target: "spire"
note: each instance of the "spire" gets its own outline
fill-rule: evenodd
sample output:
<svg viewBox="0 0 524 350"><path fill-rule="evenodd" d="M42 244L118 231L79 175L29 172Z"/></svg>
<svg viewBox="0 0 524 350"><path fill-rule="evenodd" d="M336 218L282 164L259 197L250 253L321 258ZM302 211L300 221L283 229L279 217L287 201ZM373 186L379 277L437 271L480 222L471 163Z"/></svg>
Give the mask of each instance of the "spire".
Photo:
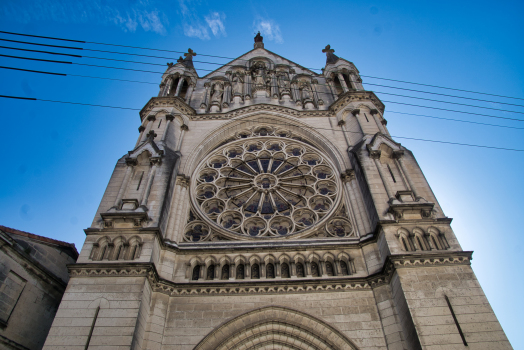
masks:
<svg viewBox="0 0 524 350"><path fill-rule="evenodd" d="M337 62L339 58L339 57L334 54L335 50L330 48L330 47L329 43L322 51L322 52L326 53L326 64L332 64Z"/></svg>
<svg viewBox="0 0 524 350"><path fill-rule="evenodd" d="M255 43L254 44L254 48L264 48L263 38L260 33L260 31L258 31L258 32L254 39Z"/></svg>

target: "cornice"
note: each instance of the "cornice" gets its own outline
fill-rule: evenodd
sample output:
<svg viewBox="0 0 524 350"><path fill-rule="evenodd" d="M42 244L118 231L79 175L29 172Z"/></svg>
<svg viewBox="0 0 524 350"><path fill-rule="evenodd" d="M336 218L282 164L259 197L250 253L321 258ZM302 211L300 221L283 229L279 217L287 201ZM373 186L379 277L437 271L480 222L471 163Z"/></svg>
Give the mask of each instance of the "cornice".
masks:
<svg viewBox="0 0 524 350"><path fill-rule="evenodd" d="M384 114L385 106L375 94L374 92L370 91L348 91L340 96L334 103L332 103L329 109L334 113L336 113L348 104L354 102L361 102L370 101L380 110L381 114Z"/></svg>
<svg viewBox="0 0 524 350"><path fill-rule="evenodd" d="M353 277L349 276L325 279L277 279L253 281L224 281L177 283L161 278L158 273L153 263L120 263L104 264L96 263L67 265L72 278L77 277L143 277L147 278L154 291L166 294L173 297L191 295L197 295L201 296L227 294L245 295L254 294L275 294L340 291L369 290L389 283L395 269L460 265L469 265L472 257L472 251L465 252L452 252L429 254L392 255L388 256L381 271L367 277Z"/></svg>
<svg viewBox="0 0 524 350"><path fill-rule="evenodd" d="M196 115L196 111L191 107L187 104L185 102L182 98L178 97L152 97L142 109L139 113L142 121L154 108L159 107L173 107L177 109L181 113L185 114L189 116Z"/></svg>
<svg viewBox="0 0 524 350"><path fill-rule="evenodd" d="M241 107L225 113L211 113L194 115L190 116L191 120L228 120L250 113L261 111L277 112L289 116L298 118L305 117L328 117L333 116L332 112L328 110L297 110L292 108L269 104L256 104L249 106Z"/></svg>

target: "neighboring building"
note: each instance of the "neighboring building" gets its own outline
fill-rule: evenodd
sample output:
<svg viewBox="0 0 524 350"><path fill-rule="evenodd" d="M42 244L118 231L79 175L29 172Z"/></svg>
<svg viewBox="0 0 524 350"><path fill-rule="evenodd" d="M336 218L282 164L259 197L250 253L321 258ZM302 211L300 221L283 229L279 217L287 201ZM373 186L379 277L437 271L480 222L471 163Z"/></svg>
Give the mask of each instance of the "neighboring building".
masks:
<svg viewBox="0 0 524 350"><path fill-rule="evenodd" d="M76 262L78 255L75 245L2 226L0 226L0 349L33 350L42 349L50 328L63 296L69 279L67 265Z"/></svg>
<svg viewBox="0 0 524 350"><path fill-rule="evenodd" d="M386 127L383 104L373 92L365 90L355 64L336 56L329 45L324 49L328 59L321 75L265 49L260 35L256 36L254 49L201 78L193 66L191 49L163 74L158 97L152 98L140 112L141 123L137 145L118 161L76 264L70 267L70 282L44 347L48 350L69 349L196 349L200 350L223 349L464 349L512 349L471 268L472 252L462 250L444 213L411 152L392 139Z"/></svg>

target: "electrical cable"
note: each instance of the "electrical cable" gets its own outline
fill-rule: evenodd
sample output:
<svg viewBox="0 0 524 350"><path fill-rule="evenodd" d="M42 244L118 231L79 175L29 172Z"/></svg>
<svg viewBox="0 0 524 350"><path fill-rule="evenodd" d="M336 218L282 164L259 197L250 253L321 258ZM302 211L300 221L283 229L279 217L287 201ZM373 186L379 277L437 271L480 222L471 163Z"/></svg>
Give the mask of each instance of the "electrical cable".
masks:
<svg viewBox="0 0 524 350"><path fill-rule="evenodd" d="M25 51L57 55L62 55L79 58L85 57L86 58L115 61L150 65L161 66L165 66L161 64L145 62L133 61L99 57L75 55L46 51L25 49L1 46L0 47L1 48ZM453 104L471 107L480 108L513 113L524 114L524 112L506 110L502 109L464 104L456 102L444 101L411 96L402 95L384 92L374 91L377 93L387 94L395 96L424 100L441 103ZM410 89L404 89L404 90L445 96L450 97L461 98L489 103L499 103L499 102L486 100L463 97L437 93L421 91ZM378 84L366 83L368 85L380 86L397 89L401 89L403 88L391 87ZM0 55L6 57L24 59L22 57L6 55ZM500 102L501 104L511 105L515 106L524 107L523 105L519 105ZM59 62L44 60L46 62L63 63L65 62ZM323 86L329 86L325 84L317 84ZM30 59L34 61L38 59ZM322 92L318 92L316 93L322 94Z"/></svg>
<svg viewBox="0 0 524 350"><path fill-rule="evenodd" d="M130 68L116 67L95 65L89 64L64 61L49 60L32 58L22 57L17 56L5 55L0 54L0 57L7 57L11 58L20 59L57 63L70 64L102 68L115 69L132 71L159 74L163 74L162 72L139 70ZM523 119L504 117L500 116L496 116L479 113L470 112L447 109L435 107L417 105L413 104L391 101L387 101L383 100L382 102L398 104L407 105L416 107L433 109L446 111L451 112L467 114L482 116L493 118L510 120L517 121L524 121ZM319 94L323 94L330 95L329 93L317 92ZM483 108L482 106L477 108ZM521 113L520 111L515 113Z"/></svg>
<svg viewBox="0 0 524 350"><path fill-rule="evenodd" d="M125 107L101 105L76 102L32 98L6 95L0 95L0 98L5 98L38 101L68 104L99 107L118 109L127 110L131 110L140 111L141 109ZM390 137L420 141L456 145L474 147L511 151L524 152L524 149L516 149L500 147L471 144L437 140L433 140L417 138L398 136L390 135ZM360 132L356 132L340 130L306 126L302 126L314 130L327 130L335 132L341 132L361 134ZM272 123L278 125L288 125L281 123Z"/></svg>
<svg viewBox="0 0 524 350"><path fill-rule="evenodd" d="M111 46L131 48L156 51L178 53L186 53L180 51L160 49L151 48L116 44L98 42L86 41L77 40L53 37L32 35L6 31L0 31L0 33L6 34L23 36L48 39L82 43ZM412 84L431 87L435 88L446 89L457 91L500 97L520 100L524 100L524 98L513 97L507 96L474 91L469 90L446 87L436 85L419 83L411 82L400 80L370 76L366 75L360 75L360 76L369 78L385 80L399 82L407 84ZM198 55L210 57L229 59L232 60L241 60L243 59L236 58L212 55L200 54ZM323 70L316 68L310 68L299 66L310 70ZM81 48L73 48L76 49L83 49ZM4 39L0 39L1 40L10 40Z"/></svg>

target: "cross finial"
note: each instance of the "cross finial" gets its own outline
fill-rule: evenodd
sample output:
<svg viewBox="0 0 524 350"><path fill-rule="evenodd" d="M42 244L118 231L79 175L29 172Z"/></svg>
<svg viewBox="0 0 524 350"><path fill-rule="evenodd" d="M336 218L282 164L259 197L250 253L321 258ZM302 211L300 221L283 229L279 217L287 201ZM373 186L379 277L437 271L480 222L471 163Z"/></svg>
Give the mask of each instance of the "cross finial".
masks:
<svg viewBox="0 0 524 350"><path fill-rule="evenodd" d="M332 50L329 44L321 51L324 53L326 53L326 64L331 64L337 62L339 58L334 54L335 50L333 48Z"/></svg>
<svg viewBox="0 0 524 350"><path fill-rule="evenodd" d="M324 53L332 53L336 51L333 48L332 50L329 44L321 51Z"/></svg>
<svg viewBox="0 0 524 350"><path fill-rule="evenodd" d="M192 59L192 57L197 55L190 47L188 50L188 53L186 53L183 55L187 58L185 59Z"/></svg>

